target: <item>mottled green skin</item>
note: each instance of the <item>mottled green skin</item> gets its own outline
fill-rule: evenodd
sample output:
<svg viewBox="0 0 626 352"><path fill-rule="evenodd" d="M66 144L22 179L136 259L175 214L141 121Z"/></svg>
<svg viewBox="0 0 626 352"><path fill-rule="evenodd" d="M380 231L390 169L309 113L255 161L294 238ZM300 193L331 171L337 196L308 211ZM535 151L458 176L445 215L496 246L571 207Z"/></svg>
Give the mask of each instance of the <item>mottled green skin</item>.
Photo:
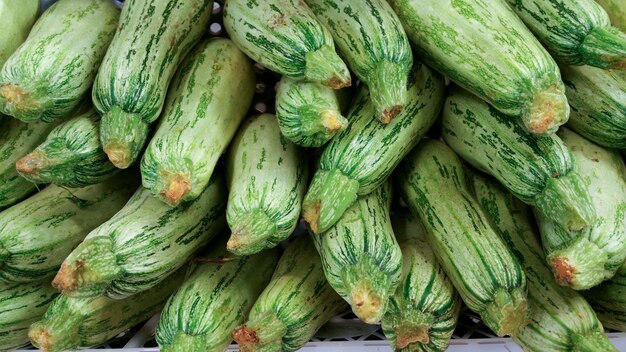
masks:
<svg viewBox="0 0 626 352"><path fill-rule="evenodd" d="M621 265L619 269L611 279L583 293L593 307L602 323L605 327L621 331L626 331L626 263Z"/></svg>
<svg viewBox="0 0 626 352"><path fill-rule="evenodd" d="M608 14L613 26L619 28L622 32L626 32L626 8L624 0L595 0L595 2L602 6Z"/></svg>
<svg viewBox="0 0 626 352"><path fill-rule="evenodd" d="M571 110L568 126L586 138L600 145L610 148L626 148L626 76L621 76L615 71L610 71L588 66L567 66L563 65L561 69Z"/></svg>
<svg viewBox="0 0 626 352"><path fill-rule="evenodd" d="M513 9L535 35L547 48L554 57L561 63L572 65L589 65L604 68L617 68L626 69L626 34L622 33L616 28L612 27L607 12L597 3L593 0L562 1L558 0L507 0Z"/></svg>
<svg viewBox="0 0 626 352"><path fill-rule="evenodd" d="M375 324L382 318L391 296L400 282L402 270L402 253L394 235L389 215L392 194L390 182L385 182L375 191L358 199L345 213L337 224L324 233L311 235L320 256L328 282L340 296L350 304L354 313L366 323ZM361 296L369 297L369 300L359 301ZM376 120L371 121L378 124Z"/></svg>
<svg viewBox="0 0 626 352"><path fill-rule="evenodd" d="M126 154L124 162L116 166L125 168L136 160L147 138L148 126L158 118L163 107L168 87L172 78L183 59L202 37L207 28L212 10L213 0L176 0L158 1L128 0L124 4L116 34L104 58L93 87L92 96L96 110L103 116L101 127L101 141L104 147L118 144Z"/></svg>
<svg viewBox="0 0 626 352"><path fill-rule="evenodd" d="M590 203L589 191L575 172L575 163L571 154L557 135L536 135L527 131L518 123L469 93L457 87L451 91L443 110L443 136L450 147L466 161L478 169L494 176L508 189L523 201L536 207L566 230L576 232L588 227L595 217L595 212Z"/></svg>
<svg viewBox="0 0 626 352"><path fill-rule="evenodd" d="M9 351L29 344L28 331L30 325L41 318L46 311L49 304L59 294L50 284L50 279L46 279L26 284L22 283L17 284L0 282L0 350L5 351Z"/></svg>
<svg viewBox="0 0 626 352"><path fill-rule="evenodd" d="M40 0L24 0L20 1L10 0L0 0L0 32L2 35L0 38L0 69L8 58L26 39L36 19L39 8Z"/></svg>
<svg viewBox="0 0 626 352"><path fill-rule="evenodd" d="M60 0L46 11L35 24L26 41L8 60L0 72L0 111L26 122L37 121L53 121L63 117L75 110L89 93L101 62L114 35L120 11L111 1L93 0ZM17 98L13 95L22 95Z"/></svg>
<svg viewBox="0 0 626 352"><path fill-rule="evenodd" d="M193 273L168 301L162 311L156 333L156 341L164 352L188 352L225 351L232 341L231 334L236 327L243 323L254 302L268 283L276 266L279 256L278 251L274 249L250 256L238 257L226 262L211 262L198 265ZM221 240L210 244L210 249L204 256L210 259L228 258L232 255L225 250L225 241Z"/></svg>
<svg viewBox="0 0 626 352"><path fill-rule="evenodd" d="M522 267L488 222L487 216L470 194L463 165L454 152L442 142L428 139L422 141L400 166L395 175L400 194L413 213L418 215L426 229L426 238L439 262L459 293L466 305L481 316L486 325L498 335L514 335L528 322L527 295L526 279Z"/></svg>
<svg viewBox="0 0 626 352"><path fill-rule="evenodd" d="M264 114L250 118L244 122L231 146L226 159L226 179L229 190L227 213L227 221L233 233L229 242L229 250L239 255L248 255L274 246L291 235L299 221L301 206L308 182L308 169L307 160L301 149L281 136L275 116L270 114ZM268 219L268 221L255 221L259 217ZM255 212L263 215L252 216Z"/></svg>
<svg viewBox="0 0 626 352"><path fill-rule="evenodd" d="M552 263L556 260L563 260L572 267L571 279L561 283L566 284L577 290L588 289L612 277L626 258L626 168L619 154L616 150L602 148L563 127L558 134L573 154L577 167L577 171L590 194L590 206L594 208L597 215L594 221L587 230L573 234L565 232L549 217L537 213L537 219L547 257L548 263ZM558 270L553 269L558 280L560 276Z"/></svg>
<svg viewBox="0 0 626 352"><path fill-rule="evenodd" d="M444 99L444 81L442 77L417 60L409 77L409 85L407 89L407 101L402 112L386 125L379 123L376 118L376 113L367 89L363 87L354 99L351 110L348 114L349 126L333 138L322 154L319 168L314 177L303 204L304 216L309 222L316 233L324 232L337 222L349 206L361 195L367 195L376 189L387 179L394 169L426 133L438 117Z"/></svg>
<svg viewBox="0 0 626 352"><path fill-rule="evenodd" d="M226 200L225 187L221 176L215 175L207 188L196 200L185 205L172 208L151 195L147 189L140 188L120 211L108 221L91 232L85 239L65 260L53 283L65 294L74 297L91 297L102 295L115 299L121 299L150 289L187 262L199 250L225 228L224 212ZM64 280L70 283L63 285Z"/></svg>
<svg viewBox="0 0 626 352"><path fill-rule="evenodd" d="M382 320L382 325L384 333L394 350L405 352L413 351L434 352L442 352L447 349L457 322L462 303L451 282L438 262L426 238L425 230L418 218L408 212L399 212L392 218L393 228L402 251L403 260L402 279L395 292L390 298L387 310Z"/></svg>
<svg viewBox="0 0 626 352"><path fill-rule="evenodd" d="M250 106L255 88L255 77L250 60L229 39L214 39L201 42L183 62L171 84L163 113L155 134L148 146L141 161L141 167L143 186L162 199L172 205L197 198L207 186L219 158L224 153ZM172 199L166 195L171 182L178 177L187 180L189 184L189 191L182 198Z"/></svg>
<svg viewBox="0 0 626 352"><path fill-rule="evenodd" d="M559 286L554 280L550 268L545 262L545 254L538 240L531 209L505 189L495 180L476 175L472 180L475 196L489 216L495 228L521 264L527 277L529 293L528 298L532 321L513 339L526 351L542 352L547 351L616 351L604 333L603 327L589 304L579 293L566 287Z"/></svg>

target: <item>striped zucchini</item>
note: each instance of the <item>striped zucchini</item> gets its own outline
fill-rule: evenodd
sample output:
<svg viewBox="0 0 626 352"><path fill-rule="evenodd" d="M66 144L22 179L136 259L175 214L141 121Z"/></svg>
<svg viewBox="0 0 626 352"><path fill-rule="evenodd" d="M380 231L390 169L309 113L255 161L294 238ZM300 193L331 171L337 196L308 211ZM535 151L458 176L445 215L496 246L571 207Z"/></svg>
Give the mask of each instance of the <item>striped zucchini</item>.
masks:
<svg viewBox="0 0 626 352"><path fill-rule="evenodd" d="M250 57L268 68L290 78L315 82L337 89L351 85L350 73L345 64L335 51L334 43L330 32L320 24L303 0L266 0L262 1L230 0L225 3L223 21L230 38Z"/></svg>
<svg viewBox="0 0 626 352"><path fill-rule="evenodd" d="M401 279L402 261L402 254L393 232L389 216L389 211L392 195L390 182L385 182L378 189L366 196L359 198L345 213L336 225L324 233L313 236L314 243L320 255L327 280L337 293L350 304L355 315L367 324L376 324L382 317L388 304L388 300L395 290ZM373 123L380 123L373 119Z"/></svg>
<svg viewBox="0 0 626 352"><path fill-rule="evenodd" d="M207 186L219 158L223 154L248 110L255 90L255 77L250 60L229 40L221 38L201 42L184 61L171 83L162 118L155 134L148 146L141 162L143 186L169 204L174 205L197 198Z"/></svg>
<svg viewBox="0 0 626 352"><path fill-rule="evenodd" d="M622 32L626 32L626 6L624 6L623 0L595 0L595 2L602 6L608 14L613 25L621 30Z"/></svg>
<svg viewBox="0 0 626 352"><path fill-rule="evenodd" d="M362 88L355 98L348 116L350 125L331 140L322 154L319 168L312 181L303 204L303 216L315 234L325 232L337 222L348 207L355 202L358 196L367 195L377 188L386 180L393 170L434 123L439 114L443 102L444 88L443 78L423 64L416 61L409 77L409 84L407 94L407 101L402 112L387 125L380 124L375 118L376 114L366 86Z"/></svg>
<svg viewBox="0 0 626 352"><path fill-rule="evenodd" d="M553 279L550 269L545 262L545 254L537 238L530 209L495 181L476 175L472 181L476 198L482 206L502 238L508 245L523 267L527 278L529 291L528 300L531 313L531 322L513 339L527 351L564 351L617 351L611 344L604 332L602 325L585 299L570 288L559 286Z"/></svg>
<svg viewBox="0 0 626 352"><path fill-rule="evenodd" d="M461 161L450 148L441 142L434 140L423 140L403 162L395 175L401 196L408 205L412 212L419 215L426 229L426 237L441 265L468 307L481 316L485 324L499 336L508 335L515 336L528 322L527 291L525 275L520 264L489 224L486 216L476 201L472 199L467 186L465 173Z"/></svg>
<svg viewBox="0 0 626 352"><path fill-rule="evenodd" d="M28 331L29 326L43 316L48 306L58 293L50 284L50 279L45 279L30 283L8 283L0 281L0 350L5 351L9 351L29 344Z"/></svg>
<svg viewBox="0 0 626 352"><path fill-rule="evenodd" d="M74 298L63 295L58 296L51 304L41 320L32 324L29 331L29 337L33 345L39 348L44 352L59 352L69 350L76 350L81 347L97 346L138 324L160 311L169 296L182 284L187 270L183 268L167 277L163 281L150 289L121 300L113 300L104 296L88 298Z"/></svg>
<svg viewBox="0 0 626 352"><path fill-rule="evenodd" d="M95 107L102 117L100 136L103 147L113 164L119 168L126 168L135 161L143 147L147 137L149 125L157 119L161 113L170 81L183 59L201 38L208 25L212 9L213 0L165 0L159 1L127 0L124 5L116 34L104 58L93 87L92 96Z"/></svg>
<svg viewBox="0 0 626 352"><path fill-rule="evenodd" d="M243 322L251 307L270 279L279 257L277 250L268 250L251 256L239 257L232 260L227 259L221 262L219 258L226 258L229 254L225 248L225 241L219 241L211 245L211 249L206 254L210 261L199 265L185 282L167 302L161 314L159 324L156 331L156 339L163 352L188 352L225 351L232 341L231 334L236 327Z"/></svg>
<svg viewBox="0 0 626 352"><path fill-rule="evenodd" d="M342 114L346 110L350 96L349 89L335 90L317 83L296 80L283 76L278 87L276 95L276 113L281 133L288 139L298 145L306 147L320 147L324 145L338 133L346 128L348 121Z"/></svg>
<svg viewBox="0 0 626 352"><path fill-rule="evenodd" d="M205 191L194 201L186 205L173 208L153 197L147 189L140 188L120 211L108 221L92 231L78 247L66 258L52 283L61 292L72 297L91 297L102 295L115 299L121 299L150 289L187 262L194 254L224 228L225 188L222 178L214 176Z"/></svg>
<svg viewBox="0 0 626 352"><path fill-rule="evenodd" d="M232 233L227 245L228 250L238 255L248 255L274 246L291 235L299 220L302 200L307 187L308 171L305 156L299 148L282 137L274 115L264 114L246 120L231 145L226 161L226 175L229 194L226 217Z"/></svg>
<svg viewBox="0 0 626 352"><path fill-rule="evenodd" d="M590 290L583 293L589 301L596 312L603 325L608 328L626 332L626 262L620 266L614 277L609 280L604 282L600 285L595 287Z"/></svg>
<svg viewBox="0 0 626 352"><path fill-rule="evenodd" d="M387 310L382 320L383 331L395 351L444 351L448 348L449 342L456 325L461 305L461 301L452 284L439 264L430 246L426 240L425 230L418 218L407 212L399 212L392 218L393 228L403 253L403 265L401 282L390 299Z"/></svg>
<svg viewBox="0 0 626 352"><path fill-rule="evenodd" d="M245 323L233 332L233 336L241 351L246 352L280 351L289 352L299 350L310 340L320 327L334 316L345 311L347 305L343 299L334 291L325 278L321 260L312 242L308 236L301 236L288 246L281 258L270 282L255 303Z"/></svg>
<svg viewBox="0 0 626 352"><path fill-rule="evenodd" d="M579 175L575 173L575 163L571 154L561 140L555 135L538 136L524 130L521 126L476 97L467 92L457 88L452 91L444 105L443 116L443 136L450 147L464 159L475 167L494 176L523 201L535 207L555 221L566 230L573 232L580 231L587 228L596 216L589 197L589 192Z"/></svg>
<svg viewBox="0 0 626 352"><path fill-rule="evenodd" d="M586 138L600 145L610 148L626 148L626 74L622 77L615 71L609 71L589 66L562 66L561 70L565 84L569 103L572 111L568 126Z"/></svg>
<svg viewBox="0 0 626 352"><path fill-rule="evenodd" d="M626 34L611 25L609 16L603 8L593 0L560 1L556 0L507 0L513 9L535 35L559 62L571 65L588 65L603 68L613 68L626 70Z"/></svg>
<svg viewBox="0 0 626 352"><path fill-rule="evenodd" d="M48 9L35 24L27 39L8 60L0 72L0 111L26 122L39 121L50 122L66 116L77 108L89 92L101 62L114 35L119 16L119 10L111 1L97 0L60 0Z"/></svg>
<svg viewBox="0 0 626 352"><path fill-rule="evenodd" d="M0 69L9 57L26 39L37 17L40 0L24 0L20 1L10 0L0 0L0 31L3 35L0 38Z"/></svg>
<svg viewBox="0 0 626 352"><path fill-rule="evenodd" d="M387 123L402 110L407 99L406 89L409 73L413 64L413 56L407 36L398 17L385 0L305 0L320 22L328 28L342 56L355 74L361 81L368 85L376 116L382 123Z"/></svg>
<svg viewBox="0 0 626 352"><path fill-rule="evenodd" d="M431 66L447 75L458 84L489 103L499 111L520 119L530 132L542 134L555 132L560 125L566 123L569 115L569 108L557 64L504 1L482 0L388 0L402 22L409 37L416 46L418 56L422 58Z"/></svg>
<svg viewBox="0 0 626 352"><path fill-rule="evenodd" d="M50 186L29 198L0 213L0 279L9 282L29 282L53 276L69 253L82 241L89 232L107 220L123 207L138 186L138 179L132 174L124 173L102 183L82 188L68 189L56 186Z"/></svg>
<svg viewBox="0 0 626 352"><path fill-rule="evenodd" d="M66 187L83 187L101 182L111 177L118 169L114 167L102 149L99 139L100 116L92 110L62 123L51 131L45 141L27 155L17 161L16 168L19 174L30 182L37 183L51 183Z"/></svg>
<svg viewBox="0 0 626 352"><path fill-rule="evenodd" d="M548 261L558 282L563 285L568 285L577 290L588 289L612 277L626 258L626 167L617 151L599 147L567 129L563 128L558 133L573 155L577 166L577 172L590 192L591 198L590 205L595 209L597 216L591 226L583 232L572 234L562 230L555 222L553 218L537 213L537 219Z"/></svg>

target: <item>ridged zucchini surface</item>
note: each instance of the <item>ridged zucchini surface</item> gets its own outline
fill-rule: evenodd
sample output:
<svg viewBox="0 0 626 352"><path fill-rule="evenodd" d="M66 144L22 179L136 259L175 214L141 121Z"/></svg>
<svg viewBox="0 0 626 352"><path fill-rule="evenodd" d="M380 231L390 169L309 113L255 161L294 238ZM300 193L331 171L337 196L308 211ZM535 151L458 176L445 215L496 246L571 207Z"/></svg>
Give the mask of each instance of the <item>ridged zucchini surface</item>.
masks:
<svg viewBox="0 0 626 352"><path fill-rule="evenodd" d="M595 287L590 290L583 293L589 301L596 312L603 325L608 328L620 331L626 331L626 262L620 266L620 267L613 277L609 280L604 282L600 285Z"/></svg>

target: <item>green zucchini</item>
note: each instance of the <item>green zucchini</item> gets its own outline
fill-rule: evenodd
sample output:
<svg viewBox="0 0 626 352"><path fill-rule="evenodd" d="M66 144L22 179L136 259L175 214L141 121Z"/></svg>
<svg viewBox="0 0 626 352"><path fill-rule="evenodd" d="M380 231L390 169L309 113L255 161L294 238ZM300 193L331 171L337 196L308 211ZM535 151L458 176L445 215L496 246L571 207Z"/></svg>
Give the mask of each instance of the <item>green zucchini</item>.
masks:
<svg viewBox="0 0 626 352"><path fill-rule="evenodd" d="M441 142L427 139L422 141L401 165L395 175L400 194L413 213L418 214L426 229L426 237L441 265L467 306L482 317L484 323L499 336L508 335L515 336L529 322L526 279L521 265L489 224L487 217L478 204L470 195L462 162L451 149Z"/></svg>
<svg viewBox="0 0 626 352"><path fill-rule="evenodd" d="M283 76L278 87L276 95L276 113L281 133L288 139L294 143L306 147L320 147L324 145L338 133L346 128L348 121L342 114L349 103L349 94L347 89L335 90L317 83L296 80Z"/></svg>
<svg viewBox="0 0 626 352"><path fill-rule="evenodd" d="M0 31L3 35L0 38L0 69L9 57L26 39L37 17L40 0L24 0L20 1L10 0L0 0Z"/></svg>
<svg viewBox="0 0 626 352"><path fill-rule="evenodd" d="M571 65L588 65L603 68L613 68L626 70L626 34L611 26L610 19L606 11L597 3L593 0L562 1L554 0L507 0L513 9L535 35L559 62Z"/></svg>
<svg viewBox="0 0 626 352"><path fill-rule="evenodd" d="M226 178L229 191L229 196L226 217L232 233L227 245L229 251L238 255L248 255L274 246L291 235L299 220L302 200L307 187L308 169L305 156L299 148L282 137L274 115L264 114L248 119L241 127L230 148L226 161Z"/></svg>
<svg viewBox="0 0 626 352"><path fill-rule="evenodd" d="M426 63L448 76L455 82L487 102L499 111L512 116L511 120L520 119L529 131L540 134L555 132L559 126L567 122L569 114L569 108L557 64L504 1L480 0L447 1L433 0L387 0L398 15L410 39L416 46L416 56L424 59Z"/></svg>
<svg viewBox="0 0 626 352"><path fill-rule="evenodd" d="M395 292L390 298L387 310L382 320L382 327L385 335L395 351L445 351L448 347L453 332L456 326L461 306L461 301L452 284L439 264L426 239L425 229L419 219L408 212L403 211L395 214L392 220L394 230L403 254L403 260L402 279Z"/></svg>
<svg viewBox="0 0 626 352"><path fill-rule="evenodd" d="M225 351L232 341L231 334L236 327L243 322L253 304L271 278L279 256L276 249L265 251L254 255L229 259L224 240L210 245L211 249L205 254L210 261L199 265L191 275L167 302L161 314L156 333L156 339L163 352L188 352Z"/></svg>
<svg viewBox="0 0 626 352"><path fill-rule="evenodd" d="M46 279L28 283L9 283L0 281L0 350L5 351L13 350L29 344L28 331L29 326L34 322L40 319L46 311L48 306L58 293L50 284L50 279Z"/></svg>
<svg viewBox="0 0 626 352"><path fill-rule="evenodd" d="M235 330L233 336L241 351L246 352L280 351L289 352L299 350L310 340L320 327L333 317L345 311L347 305L343 299L334 291L325 278L321 260L312 242L308 236L301 236L288 246L281 258L271 280L263 292L255 302L245 323Z"/></svg>
<svg viewBox="0 0 626 352"><path fill-rule="evenodd" d="M555 135L535 135L526 131L517 123L479 99L467 92L457 88L452 91L444 105L443 116L443 136L453 150L473 166L496 177L508 189L523 201L534 206L568 231L574 232L583 230L589 227L595 217L595 212L589 197L589 191L575 170L574 159L563 142Z"/></svg>
<svg viewBox="0 0 626 352"><path fill-rule="evenodd" d="M143 186L169 204L174 205L197 198L207 186L219 158L223 154L248 110L255 90L255 77L250 60L230 40L221 38L202 41L183 62L179 70L172 81L160 123L142 158L141 167Z"/></svg>
<svg viewBox="0 0 626 352"><path fill-rule="evenodd" d="M626 167L617 151L600 147L588 141L566 128L562 128L558 134L573 154L577 167L577 171L591 195L590 205L595 209L597 216L589 228L579 233L568 233L557 226L553 218L537 213L537 219L548 261L558 282L563 285L568 285L577 290L588 289L612 277L626 258Z"/></svg>
<svg viewBox="0 0 626 352"><path fill-rule="evenodd" d="M270 69L290 78L315 82L337 89L351 85L350 72L341 58L337 55L331 34L316 18L308 6L302 0L268 0L264 1L230 0L225 3L223 18L224 25L230 37L249 57Z"/></svg>
<svg viewBox="0 0 626 352"><path fill-rule="evenodd" d="M389 299L400 282L402 267L402 254L393 232L389 216L392 195L390 182L385 182L378 189L366 196L361 197L348 209L335 226L324 233L313 235L313 240L321 258L327 280L337 293L350 304L355 315L367 324L375 324L381 319L387 307ZM373 123L380 123L373 119Z"/></svg>
<svg viewBox="0 0 626 352"><path fill-rule="evenodd" d="M207 28L213 7L213 0L170 0L154 1L128 0L124 3L117 31L100 67L93 87L92 96L95 107L102 117L100 136L103 147L113 164L119 168L126 168L135 161L143 147L147 137L149 125L157 119L161 113L170 81L183 59L202 37Z"/></svg>
<svg viewBox="0 0 626 352"><path fill-rule="evenodd" d="M495 181L481 176L474 176L472 182L476 198L482 205L501 237L508 245L524 269L527 278L529 291L528 300L531 313L531 322L513 339L527 351L564 351L617 351L610 343L599 320L589 304L580 294L566 287L559 286L553 279L550 269L545 262L545 254L537 238L531 212L529 208Z"/></svg>
<svg viewBox="0 0 626 352"><path fill-rule="evenodd" d="M619 28L622 32L626 32L626 6L624 6L623 0L595 0L595 2L602 6L608 14L613 26Z"/></svg>
<svg viewBox="0 0 626 352"><path fill-rule="evenodd" d="M416 61L409 77L409 85L407 89L407 100L403 111L388 124L380 124L376 118L376 112L366 87L362 87L355 98L348 116L350 125L331 140L322 154L319 167L311 183L303 204L303 217L309 224L314 233L323 233L335 224L350 205L356 201L357 197L369 194L381 185L389 176L393 170L434 123L440 112L444 95L444 79L421 62Z"/></svg>
<svg viewBox="0 0 626 352"><path fill-rule="evenodd" d="M66 116L77 108L89 93L100 64L114 35L119 16L119 10L111 1L93 0L60 0L45 11L33 27L27 39L8 60L0 72L0 112L17 118L25 122L40 121L50 122Z"/></svg>
<svg viewBox="0 0 626 352"><path fill-rule="evenodd" d="M595 287L590 290L583 293L588 300L596 312L603 325L608 328L621 331L626 331L626 261L620 267L614 276L609 280L604 282L600 285Z"/></svg>
<svg viewBox="0 0 626 352"><path fill-rule="evenodd" d="M115 299L121 299L150 289L187 262L193 255L225 227L224 211L225 205L225 187L221 177L214 176L210 182L208 188L194 201L183 206L171 207L152 196L148 190L140 188L120 211L108 221L92 231L78 247L66 258L52 283L60 292L73 297L91 297L102 295Z"/></svg>
<svg viewBox="0 0 626 352"><path fill-rule="evenodd" d="M407 99L406 88L409 73L413 64L413 56L407 36L398 17L385 0L305 0L320 22L329 29L342 56L355 74L362 82L368 85L376 115L383 123L387 123L402 110Z"/></svg>
<svg viewBox="0 0 626 352"><path fill-rule="evenodd" d="M610 148L626 148L626 76L622 77L615 71L610 71L588 66L568 66L562 65L561 70L565 84L568 100L572 110L568 126L586 138L600 145Z"/></svg>

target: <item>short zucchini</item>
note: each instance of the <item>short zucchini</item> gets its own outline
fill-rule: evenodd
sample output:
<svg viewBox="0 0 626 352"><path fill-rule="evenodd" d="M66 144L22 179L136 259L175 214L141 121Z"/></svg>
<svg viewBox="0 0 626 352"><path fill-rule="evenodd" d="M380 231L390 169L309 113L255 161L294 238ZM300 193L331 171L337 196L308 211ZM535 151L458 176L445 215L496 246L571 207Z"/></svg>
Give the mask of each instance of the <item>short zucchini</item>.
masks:
<svg viewBox="0 0 626 352"><path fill-rule="evenodd" d="M30 31L32 26L37 18L40 2L39 0L23 0L18 2L13 0L0 0L0 33L4 33L0 38L0 69L9 57L26 39Z"/></svg>
<svg viewBox="0 0 626 352"><path fill-rule="evenodd" d="M590 290L583 293L589 301L596 312L603 325L608 328L626 332L626 262L620 266L614 277L609 280L604 282L600 285L595 287Z"/></svg>

